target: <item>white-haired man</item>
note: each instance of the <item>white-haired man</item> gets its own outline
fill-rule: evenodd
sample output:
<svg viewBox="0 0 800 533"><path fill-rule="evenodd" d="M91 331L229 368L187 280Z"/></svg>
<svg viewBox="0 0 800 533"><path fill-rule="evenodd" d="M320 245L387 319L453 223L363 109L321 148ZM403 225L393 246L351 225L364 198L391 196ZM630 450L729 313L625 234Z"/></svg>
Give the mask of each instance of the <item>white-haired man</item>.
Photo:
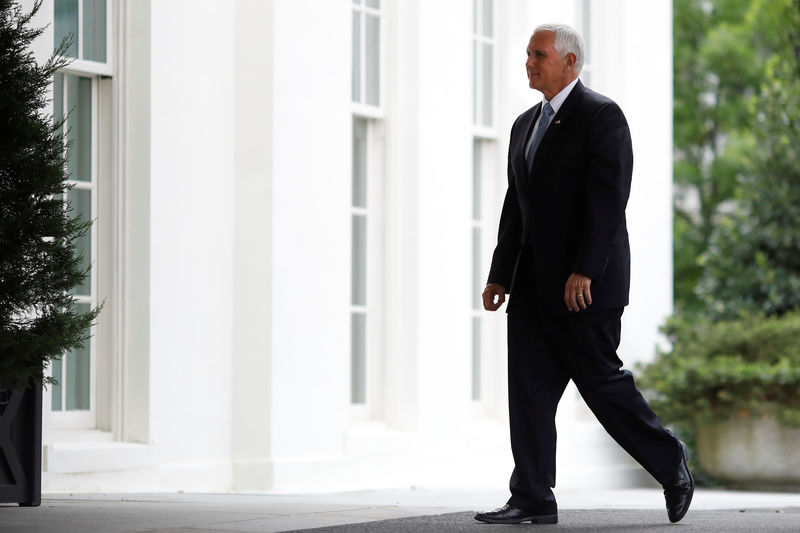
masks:
<svg viewBox="0 0 800 533"><path fill-rule="evenodd" d="M570 378L607 432L663 485L669 518L674 523L686 515L695 485L688 468L686 446L664 428L636 388L631 373L623 370L616 352L620 339L621 317L629 298L630 256L625 210L630 190L633 160L630 133L623 111L613 101L584 87L578 78L584 59L584 45L581 36L567 25L549 24L537 27L528 43L526 67L530 88L540 91L545 99L519 116L512 128L509 148L508 182L490 274L482 296L485 309L496 312L509 292L508 318L508 376L511 443L515 465L510 482L511 497L503 508L475 515L476 520L492 523L557 523L557 507L554 495L556 439L555 415L558 402Z"/></svg>

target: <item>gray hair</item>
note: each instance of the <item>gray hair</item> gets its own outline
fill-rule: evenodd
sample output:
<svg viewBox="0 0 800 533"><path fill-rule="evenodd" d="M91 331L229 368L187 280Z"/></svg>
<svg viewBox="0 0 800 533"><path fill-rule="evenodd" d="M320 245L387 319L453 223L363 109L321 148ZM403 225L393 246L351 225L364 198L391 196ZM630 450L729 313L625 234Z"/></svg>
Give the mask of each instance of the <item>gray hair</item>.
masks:
<svg viewBox="0 0 800 533"><path fill-rule="evenodd" d="M574 69L576 74L580 74L584 63L585 51L585 44L583 39L579 33L569 25L557 23L548 23L537 26L534 31L534 34L541 31L549 31L555 33L554 49L563 56L572 53L576 55L576 61Z"/></svg>

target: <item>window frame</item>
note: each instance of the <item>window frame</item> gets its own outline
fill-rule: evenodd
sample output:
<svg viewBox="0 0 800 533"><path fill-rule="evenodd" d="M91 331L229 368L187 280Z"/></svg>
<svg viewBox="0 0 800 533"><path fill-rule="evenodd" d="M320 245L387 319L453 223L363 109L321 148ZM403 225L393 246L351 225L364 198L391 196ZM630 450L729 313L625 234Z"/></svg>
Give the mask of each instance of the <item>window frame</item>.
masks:
<svg viewBox="0 0 800 533"><path fill-rule="evenodd" d="M353 99L352 88L350 98L352 113L361 117L373 119L385 119L384 111L386 94L385 87L385 26L384 7L382 3L380 8L367 7L365 0L355 0L352 4L351 13L357 13L360 18L359 61L360 99L357 101ZM366 39L366 15L377 17L379 37L378 44L379 49L378 54L378 105L366 103L367 70L366 59L367 52ZM351 37L354 30L351 25ZM355 67L351 64L351 73Z"/></svg>
<svg viewBox="0 0 800 533"><path fill-rule="evenodd" d="M484 276L487 271L487 247L489 243L486 220L488 211L487 194L491 187L488 177L492 175L497 149L499 113L498 94L499 65L497 52L499 39L498 32L497 2L492 1L492 26L488 36L483 32L485 0L473 0L473 13L471 35L473 50L472 65L473 91L471 103L472 107L472 127L470 197L471 204L469 224L472 273L470 280L474 294L470 300L469 327L470 337L469 350L470 400L479 413L491 392L486 381L493 362L489 360L487 346L489 342L490 330L480 297ZM483 123L484 113L483 83L476 77L483 72L484 58L483 50L486 43L491 47L492 65L490 85L493 96L490 101L492 122L489 126Z"/></svg>

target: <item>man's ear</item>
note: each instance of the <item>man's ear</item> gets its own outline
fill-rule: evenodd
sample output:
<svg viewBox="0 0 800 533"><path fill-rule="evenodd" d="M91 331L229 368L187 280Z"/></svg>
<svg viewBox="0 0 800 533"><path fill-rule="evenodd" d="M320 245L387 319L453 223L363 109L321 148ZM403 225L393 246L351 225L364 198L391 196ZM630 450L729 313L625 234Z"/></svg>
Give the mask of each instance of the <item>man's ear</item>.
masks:
<svg viewBox="0 0 800 533"><path fill-rule="evenodd" d="M575 53L570 52L568 53L567 53L565 57L567 62L567 66L569 69L574 70L575 65L577 61L577 57Z"/></svg>

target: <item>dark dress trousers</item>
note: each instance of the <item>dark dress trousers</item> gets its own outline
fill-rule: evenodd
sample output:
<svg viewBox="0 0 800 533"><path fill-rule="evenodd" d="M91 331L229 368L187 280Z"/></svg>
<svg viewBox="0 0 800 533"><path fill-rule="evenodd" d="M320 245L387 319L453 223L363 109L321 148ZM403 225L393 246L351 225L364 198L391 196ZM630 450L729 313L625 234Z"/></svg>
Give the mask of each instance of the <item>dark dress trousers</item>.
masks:
<svg viewBox="0 0 800 533"><path fill-rule="evenodd" d="M673 434L663 427L636 388L631 373L623 369L616 352L620 339L620 322L624 306L628 303L630 276L630 253L625 214L630 189L633 161L630 132L621 108L611 100L586 88L578 81L551 121L530 167L525 160L525 147L541 109L541 103L521 114L512 126L508 159L508 185L488 282L499 283L510 293L508 308L508 375L511 442L515 465L510 484L512 506L548 514L556 509L551 487L555 487L555 409L570 378L607 432L661 484L669 483L681 465L681 447ZM592 305L578 313L569 311L564 301L565 284L571 272L591 277Z"/></svg>

